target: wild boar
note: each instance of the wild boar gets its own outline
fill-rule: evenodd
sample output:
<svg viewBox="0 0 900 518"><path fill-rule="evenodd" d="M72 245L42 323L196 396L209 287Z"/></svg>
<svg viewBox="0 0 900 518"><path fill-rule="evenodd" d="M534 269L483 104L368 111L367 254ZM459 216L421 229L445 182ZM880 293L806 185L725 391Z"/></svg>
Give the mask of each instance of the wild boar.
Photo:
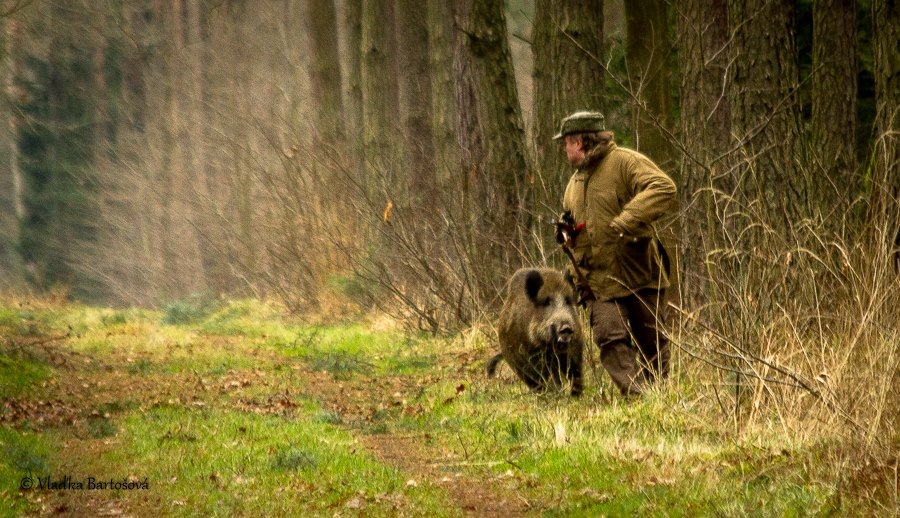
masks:
<svg viewBox="0 0 900 518"><path fill-rule="evenodd" d="M498 333L501 351L489 360L487 366L487 376L494 376L500 360L505 360L519 377L534 391L541 392L550 387L560 387L564 378L571 383L571 394L578 397L583 391L582 359L584 340L576 312L573 289L560 272L545 268L524 268L515 272L506 286L507 292L498 323Z"/></svg>

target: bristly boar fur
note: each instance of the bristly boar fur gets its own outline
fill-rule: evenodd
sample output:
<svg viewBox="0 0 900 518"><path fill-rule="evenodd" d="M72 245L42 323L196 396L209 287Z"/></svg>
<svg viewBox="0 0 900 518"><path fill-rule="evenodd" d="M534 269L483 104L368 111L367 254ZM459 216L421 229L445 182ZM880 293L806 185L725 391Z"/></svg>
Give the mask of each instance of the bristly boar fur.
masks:
<svg viewBox="0 0 900 518"><path fill-rule="evenodd" d="M550 386L559 387L565 377L571 384L571 395L578 396L583 391L582 358L584 343L574 304L574 294L571 286L560 272L546 268L534 269L525 268L514 273L507 285L507 293L498 323L498 333L501 351L487 363L487 376L493 376L500 361L505 360L519 377L534 391L544 391Z"/></svg>

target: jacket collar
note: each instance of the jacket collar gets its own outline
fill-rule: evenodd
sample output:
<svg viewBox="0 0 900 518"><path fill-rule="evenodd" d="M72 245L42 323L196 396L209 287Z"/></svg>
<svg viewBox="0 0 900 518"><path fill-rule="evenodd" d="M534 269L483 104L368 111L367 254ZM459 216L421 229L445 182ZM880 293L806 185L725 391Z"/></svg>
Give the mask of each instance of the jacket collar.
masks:
<svg viewBox="0 0 900 518"><path fill-rule="evenodd" d="M600 161L617 147L614 141L610 140L609 142L595 146L592 150L587 153L583 161L579 164L578 169L579 172L586 172L592 170Z"/></svg>

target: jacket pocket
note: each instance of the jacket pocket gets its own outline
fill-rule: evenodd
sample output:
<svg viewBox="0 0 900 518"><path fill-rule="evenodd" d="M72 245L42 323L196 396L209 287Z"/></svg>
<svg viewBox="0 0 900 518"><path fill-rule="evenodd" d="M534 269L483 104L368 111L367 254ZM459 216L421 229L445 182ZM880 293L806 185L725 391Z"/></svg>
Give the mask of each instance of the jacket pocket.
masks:
<svg viewBox="0 0 900 518"><path fill-rule="evenodd" d="M645 236L639 237L625 237L621 239L618 248L618 258L619 274L622 280L629 289L636 289L646 286L654 276L654 271L657 270L652 249L654 245L653 239Z"/></svg>

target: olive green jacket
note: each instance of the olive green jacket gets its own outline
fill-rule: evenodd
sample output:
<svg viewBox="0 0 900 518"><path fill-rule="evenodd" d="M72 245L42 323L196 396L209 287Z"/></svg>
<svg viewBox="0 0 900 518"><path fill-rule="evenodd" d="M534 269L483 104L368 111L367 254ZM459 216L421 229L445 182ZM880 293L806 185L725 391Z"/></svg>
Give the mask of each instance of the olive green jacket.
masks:
<svg viewBox="0 0 900 518"><path fill-rule="evenodd" d="M665 253L653 227L653 223L662 216L674 211L676 203L676 188L672 180L647 157L635 151L618 147L612 142L592 151L589 164L575 172L568 183L563 200L563 209L571 211L576 223L587 223L575 240L574 255L598 300L607 300L624 296L644 288L665 289L669 284Z"/></svg>

